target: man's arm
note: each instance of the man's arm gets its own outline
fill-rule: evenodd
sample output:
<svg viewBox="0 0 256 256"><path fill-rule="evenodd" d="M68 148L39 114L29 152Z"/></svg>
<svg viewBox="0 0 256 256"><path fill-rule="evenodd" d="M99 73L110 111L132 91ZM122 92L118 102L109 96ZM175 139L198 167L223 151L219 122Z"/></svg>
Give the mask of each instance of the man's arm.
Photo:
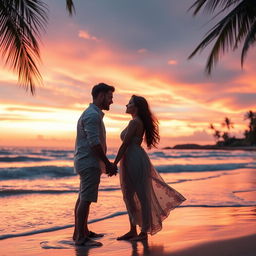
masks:
<svg viewBox="0 0 256 256"><path fill-rule="evenodd" d="M112 168L112 164L108 159L102 148L101 144L96 144L98 145L95 145L91 147L94 153L99 159L103 161L106 166L107 169L111 169Z"/></svg>
<svg viewBox="0 0 256 256"><path fill-rule="evenodd" d="M106 173L109 175L107 176L112 176L117 174L117 165L113 163L110 162L106 156L106 155L103 150L101 145L99 144L94 146L93 145L92 149L95 155L97 155L104 163L106 167Z"/></svg>
<svg viewBox="0 0 256 256"><path fill-rule="evenodd" d="M86 133L89 145L93 152L100 160L104 162L106 169L111 171L117 169L114 164L111 163L108 159L101 145L100 140L100 128L101 118L96 114L89 114L83 121L84 129Z"/></svg>

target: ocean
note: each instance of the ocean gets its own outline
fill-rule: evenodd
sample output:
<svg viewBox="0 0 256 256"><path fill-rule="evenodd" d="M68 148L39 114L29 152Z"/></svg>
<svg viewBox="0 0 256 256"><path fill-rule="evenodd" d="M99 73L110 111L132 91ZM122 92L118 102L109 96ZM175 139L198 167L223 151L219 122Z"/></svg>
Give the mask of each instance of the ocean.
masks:
<svg viewBox="0 0 256 256"><path fill-rule="evenodd" d="M79 179L73 170L73 150L68 149L48 148L0 148L0 239L4 239L24 235L33 234L72 227L74 222L74 207L77 197L79 185ZM256 206L256 151L246 151L234 150L230 151L220 150L188 150L156 149L148 152L153 164L167 183L188 198L180 207L218 208L223 207L229 208L242 207L249 208L255 220ZM99 190L99 198L97 203L92 204L89 220L90 223L125 214L126 210L122 198L118 176L108 177L103 173ZM108 157L113 160L117 150L113 148L108 150Z"/></svg>

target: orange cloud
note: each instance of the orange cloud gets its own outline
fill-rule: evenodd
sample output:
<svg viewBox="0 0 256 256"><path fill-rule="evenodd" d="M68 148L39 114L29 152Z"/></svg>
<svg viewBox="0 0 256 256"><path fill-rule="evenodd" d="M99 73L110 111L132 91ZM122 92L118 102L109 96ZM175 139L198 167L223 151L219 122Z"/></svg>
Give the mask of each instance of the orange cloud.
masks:
<svg viewBox="0 0 256 256"><path fill-rule="evenodd" d="M137 51L122 49L116 45L103 39L99 40L88 32L74 27L75 34L80 37L74 39L72 37L48 39L47 45L42 48L44 86L39 88L35 97L30 96L16 86L16 77L11 73L5 70L0 70L1 80L1 103L0 107L1 121L1 132L0 143L21 143L25 142L33 144L38 140L43 144L59 145L61 139L70 145L74 142L76 125L77 120L84 109L91 101L91 86L101 81L114 85L116 90L110 112L106 112L105 119L109 143L119 143L119 133L129 121L130 116L125 113L125 106L132 94L138 94L146 97L153 111L159 119L162 138L162 145L172 145L177 142L196 141L210 141L212 137L208 128L210 122L219 123L226 116L230 117L238 125L239 133L243 128L244 122L242 113L248 108L256 106L249 94L256 91L254 72L251 67L248 72L234 76L232 72L227 79L225 71L219 83L213 79L198 77L200 72L194 72L192 63L190 64L191 70L188 74L188 68L181 67L183 61L171 59L167 63L174 66L170 69L166 62L166 58L150 54L146 48L142 48Z"/></svg>

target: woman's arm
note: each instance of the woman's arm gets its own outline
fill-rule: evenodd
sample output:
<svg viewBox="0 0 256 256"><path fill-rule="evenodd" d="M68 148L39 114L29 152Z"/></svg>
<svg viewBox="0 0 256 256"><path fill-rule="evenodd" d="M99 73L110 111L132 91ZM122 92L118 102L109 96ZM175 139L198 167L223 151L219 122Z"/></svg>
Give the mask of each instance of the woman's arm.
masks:
<svg viewBox="0 0 256 256"><path fill-rule="evenodd" d="M131 141L131 140L135 133L138 125L136 120L131 120L128 125L127 130L127 132L123 141L123 142L120 147L117 154L116 158L114 162L115 165L117 165L123 156L125 152Z"/></svg>

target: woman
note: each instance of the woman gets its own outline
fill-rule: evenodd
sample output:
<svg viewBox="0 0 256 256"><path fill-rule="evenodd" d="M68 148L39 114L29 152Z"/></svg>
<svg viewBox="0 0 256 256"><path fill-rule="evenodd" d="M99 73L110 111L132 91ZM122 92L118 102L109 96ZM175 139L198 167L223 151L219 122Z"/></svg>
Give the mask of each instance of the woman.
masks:
<svg viewBox="0 0 256 256"><path fill-rule="evenodd" d="M121 159L120 166L120 179L123 196L129 216L130 226L130 231L116 240L130 240L135 241L147 239L148 232L152 235L161 230L162 226L162 221L168 216L170 211L186 200L183 196L166 184L152 165L145 151L141 146L144 137L146 143L148 148L156 147L160 139L158 131L158 122L152 114L145 98L133 95L127 105L126 113L131 114L132 118L127 127L121 133L122 144L118 151L118 153L114 162L116 165ZM140 225L141 232L137 235L136 225Z"/></svg>

